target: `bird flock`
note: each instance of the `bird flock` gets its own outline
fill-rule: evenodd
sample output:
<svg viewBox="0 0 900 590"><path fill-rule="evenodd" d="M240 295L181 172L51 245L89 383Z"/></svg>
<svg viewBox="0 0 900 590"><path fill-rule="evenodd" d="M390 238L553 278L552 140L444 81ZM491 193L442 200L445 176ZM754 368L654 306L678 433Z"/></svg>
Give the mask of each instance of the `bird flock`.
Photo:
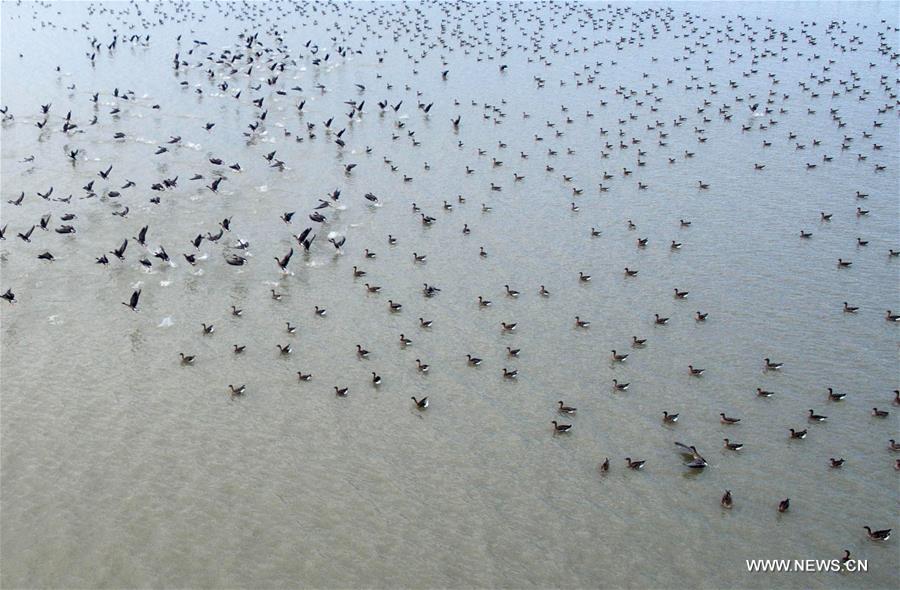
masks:
<svg viewBox="0 0 900 590"><path fill-rule="evenodd" d="M812 244L829 238L832 225L856 223L861 233L831 264L835 272L856 273L855 261L883 258L895 290L878 308L860 306L851 291L829 302L825 313L900 325L896 302L900 241L886 248L863 233L876 210L896 219L898 193L878 191L883 176L896 175L897 155L884 147L897 144L897 23L870 27L847 21L783 23L760 17L697 15L692 6L632 7L599 3L517 4L442 2L426 5L277 2L264 3L85 3L83 23L56 18L44 3L33 4L31 26L69 31L83 44L52 75L83 67L115 79L118 69L158 54L168 56L153 83L169 90L158 97L141 88L91 85L90 79L67 79L65 90L25 108L2 107L4 133L28 140L4 147L4 173L2 210L3 318L42 304L42 295L19 269L40 260L33 274L51 276L62 265L101 278L105 272L127 277L133 287L93 303L109 314L169 314L153 304L161 289L153 280L186 274L224 284L250 271L267 277L244 299L185 322L195 347L158 352L163 363L188 367L229 362L251 353L249 316L271 314L284 328L259 353L284 358L282 386L340 398L381 394L391 384L385 367L401 367L419 376L477 370L486 388L525 382L541 369L528 361L539 342L517 340L517 333L540 318L519 312L521 299L567 311L568 328L590 339L597 364L609 362L616 377L592 383L593 396L650 396L629 364L653 352L655 336L675 324L696 326L692 338L702 340L708 324L730 322L728 315L702 309L703 281L671 284L665 296L642 291L642 256L654 251L676 257L696 247L703 216L670 216L666 235L644 233L648 211L631 204L685 196L713 203L731 190L705 177L686 179L680 168L702 169L724 142L733 142L744 156L731 164L752 180L786 167L795 176L852 172L859 188L837 197L847 208L798 212L805 221L777 240ZM341 382L324 382L304 358L306 325L349 312L302 296L297 274L325 259L335 288L350 294L396 345L376 350L364 329L340 337L347 354L335 363L366 362L366 381L349 370ZM484 228L509 232L526 209L549 219L601 265L571 267L550 242L543 256L562 269L534 283L517 284L514 270L464 289L467 273L442 281L445 253L473 268L491 261L513 270L519 262L516 247L494 254ZM749 448L753 425L723 399L719 416L694 416L676 400L659 400L658 423L678 437L668 443L686 470L701 472L713 463L698 449L723 448L723 464ZM792 444L810 444L824 423L895 420L900 398L896 383L882 383L868 417L842 410L844 398L826 375L806 414L786 415L783 437ZM607 323L627 321L590 315L565 299L570 287L591 288L621 280L650 307L628 329L630 340L612 344L602 336ZM440 342L445 326L427 314L431 299L453 310L459 331L487 326L502 338L495 350L461 349L456 362L438 362L416 352L421 341ZM774 339L769 350L754 357L765 382L743 394L773 404L786 392L791 365ZM575 408L562 392L546 408L547 437L578 437L579 421L595 419L599 409ZM425 420L451 402L443 389L430 390L425 380L424 395L385 396L385 404L410 405ZM629 456L597 456L597 477L619 470L653 472L636 436ZM873 427L871 461L880 469L900 469L900 444ZM251 365L240 382L209 383L209 390L235 403L249 403L258 394ZM690 420L717 420L727 437L691 441ZM682 373L689 386L725 369L687 358ZM251 183L292 193L290 210L245 190ZM331 189L314 195L294 174L340 179ZM96 156L100 145L141 151L141 162ZM218 105L219 120L182 116L198 101ZM542 101L516 110L515 86L524 82ZM616 198L617 219L590 218L594 203ZM890 528L860 522L857 533L879 542L890 539ZM642 68L620 82L618 61L642 55ZM787 514L802 498L772 497L771 510ZM842 456L822 458L822 470L855 469ZM720 490L723 509L741 506L739 490ZM361 212L380 233L376 237L346 219ZM675 40L676 55L655 54L658 39ZM135 134L130 120L161 120L154 129ZM441 89L458 77L467 79L465 95ZM454 238L432 238L432 227L450 225ZM809 129L781 123L790 116L808 119ZM208 12L230 26L212 32ZM422 276L412 292L398 276ZM199 229L185 231L178 218L192 217ZM592 373L590 366L569 366L567 371ZM53 182L42 181L42 170L54 170ZM202 145L231 145L224 154ZM590 142L569 141L581 132ZM39 144L60 146L51 154ZM478 298L459 296L474 288ZM496 99L479 98L487 88Z"/></svg>

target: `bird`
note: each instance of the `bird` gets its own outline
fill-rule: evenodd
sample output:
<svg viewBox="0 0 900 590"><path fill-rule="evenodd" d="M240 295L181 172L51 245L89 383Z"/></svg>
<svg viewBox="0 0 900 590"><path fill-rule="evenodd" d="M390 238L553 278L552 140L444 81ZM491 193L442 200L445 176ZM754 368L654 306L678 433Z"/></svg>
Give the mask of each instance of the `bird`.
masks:
<svg viewBox="0 0 900 590"><path fill-rule="evenodd" d="M193 355L186 355L183 353L179 353L179 354L181 358L181 363L187 365L193 364L196 357Z"/></svg>
<svg viewBox="0 0 900 590"><path fill-rule="evenodd" d="M16 236L20 238L24 241L30 243L30 238L36 226L32 225L29 230L28 230L24 233L19 232Z"/></svg>
<svg viewBox="0 0 900 590"><path fill-rule="evenodd" d="M340 397L345 397L347 396L349 392L349 388L346 387L342 388L341 388L337 386L334 387L335 393L336 395Z"/></svg>
<svg viewBox="0 0 900 590"><path fill-rule="evenodd" d="M132 294L129 302L127 303L123 302L122 304L128 307L133 311L137 311L138 304L141 294L141 289L136 289ZM9 300L12 301L14 298Z"/></svg>
<svg viewBox="0 0 900 590"><path fill-rule="evenodd" d="M806 429L798 431L790 427L790 438L795 439L803 439L807 436L807 431Z"/></svg>
<svg viewBox="0 0 900 590"><path fill-rule="evenodd" d="M574 414L577 412L577 408L566 406L563 401L559 400L558 403L559 406L558 411L559 413L568 414Z"/></svg>
<svg viewBox="0 0 900 590"><path fill-rule="evenodd" d="M663 411L663 422L673 424L677 422L679 418L679 414L675 413L676 414L671 414L666 411Z"/></svg>
<svg viewBox="0 0 900 590"><path fill-rule="evenodd" d="M291 258L294 252L293 248L290 248L289 252L281 258L275 257L276 262L282 271L286 271Z"/></svg>
<svg viewBox="0 0 900 590"><path fill-rule="evenodd" d="M728 450L737 451L741 450L745 446L741 443L735 443L731 442L729 438L724 438L724 445Z"/></svg>
<svg viewBox="0 0 900 590"><path fill-rule="evenodd" d="M555 433L567 433L574 427L570 424L562 424L555 421L550 422L553 424Z"/></svg>
<svg viewBox="0 0 900 590"><path fill-rule="evenodd" d="M765 370L779 370L783 367L783 363L773 362L768 358L764 358L765 366Z"/></svg>
<svg viewBox="0 0 900 590"><path fill-rule="evenodd" d="M891 529L876 530L874 531L868 526L862 527L865 529L869 538L874 541L881 542L889 540L891 535Z"/></svg>
<svg viewBox="0 0 900 590"><path fill-rule="evenodd" d="M782 513L787 512L790 506L790 500L791 499L787 498L785 499L780 501L778 505L778 512Z"/></svg>
<svg viewBox="0 0 900 590"><path fill-rule="evenodd" d="M634 470L638 470L642 469L645 465L646 461L642 460L633 460L629 457L626 457L625 460L628 468Z"/></svg>
<svg viewBox="0 0 900 590"><path fill-rule="evenodd" d="M828 399L831 401L842 401L846 397L846 393L841 393L835 392L831 387L827 388L828 394Z"/></svg>
<svg viewBox="0 0 900 590"><path fill-rule="evenodd" d="M724 424L729 425L733 425L738 423L742 420L739 418L725 416L727 415L723 413L720 413L720 421Z"/></svg>
<svg viewBox="0 0 900 590"><path fill-rule="evenodd" d="M418 401L413 395L411 398L414 403L419 410L426 410L429 406L429 402L428 397L424 397Z"/></svg>
<svg viewBox="0 0 900 590"><path fill-rule="evenodd" d="M823 422L827 420L827 416L819 415L815 414L813 410L809 408L808 413L808 420L815 422Z"/></svg>
<svg viewBox="0 0 900 590"><path fill-rule="evenodd" d="M721 506L729 509L733 507L733 501L732 492L726 489L720 501Z"/></svg>

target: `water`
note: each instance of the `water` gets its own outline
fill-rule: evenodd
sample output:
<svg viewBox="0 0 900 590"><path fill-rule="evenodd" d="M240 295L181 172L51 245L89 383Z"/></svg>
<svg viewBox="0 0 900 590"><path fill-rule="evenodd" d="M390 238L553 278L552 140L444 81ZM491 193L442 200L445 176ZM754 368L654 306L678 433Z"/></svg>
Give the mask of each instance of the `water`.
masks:
<svg viewBox="0 0 900 590"><path fill-rule="evenodd" d="M898 236L897 112L894 106L896 58L877 52L881 40L896 52L896 3L695 4L657 5L474 5L378 5L199 4L2 3L2 103L15 118L2 126L2 290L13 288L18 303L2 305L2 584L7 587L773 587L889 587L899 579L896 545L870 543L861 527L896 528L898 491L888 439L896 436L897 326L884 320L885 309L898 310ZM252 23L264 50L277 47L276 26L292 59L271 89L259 63L248 78L204 58L244 47L237 35ZM837 559L845 548L869 563L867 574L750 574L743 560L759 558ZM51 231L66 212L76 213L74 236L35 230L30 245L14 236L51 212ZM672 441L697 445L710 464L700 473L685 469ZM222 254L240 238L250 242L248 265L228 267ZM343 192L322 226L305 218L336 187ZM227 216L234 226L218 243L189 244ZM146 45L121 40L111 53L113 33L145 35L140 18L155 22ZM137 262L161 244L173 259L146 272ZM291 236L309 225L318 236L307 256ZM243 134L261 111L249 103L260 96L269 115L251 139ZM129 238L124 261L92 262ZM772 114L753 117L747 105L765 102L773 88ZM331 57L318 68L305 44L310 39ZM137 314L120 306L136 287L143 290ZM345 101L365 99L364 113L349 121ZM218 195L206 189L215 169L227 176ZM296 250L285 277L271 259ZM330 232L348 237L341 255L325 240ZM149 185L177 176L178 187L159 194ZM558 417L557 399L579 408L576 417ZM413 201L437 222L426 228L411 210ZM624 469L625 456L648 461L642 473ZM286 167L279 172L260 156L274 150ZM739 454L721 448L725 436L747 445ZM52 103L47 130L35 128L45 103ZM568 435L553 435L553 419L575 425ZM849 394L843 403L827 402L826 387ZM246 396L231 400L227 386L247 383ZM810 428L806 441L789 441L790 428ZM61 133L69 109L81 133ZM718 505L724 488L735 494L732 511ZM808 424L807 409L830 416L825 424ZM763 371L763 357L785 363L783 371ZM662 425L662 410L681 413L677 425ZM420 413L409 397L429 396L431 407ZM130 239L148 224L148 249ZM719 412L743 419L737 427L720 424ZM424 282L443 289L435 298L421 296ZM612 393L613 378L632 384L626 393ZM194 366L180 366L178 351L197 356ZM649 339L646 349L630 349L632 335ZM609 361L613 348L630 355L624 364ZM50 187L69 204L39 198ZM688 363L707 369L701 379L689 377ZM872 406L892 411L886 420L870 417ZM477 369L466 366L465 353L485 359ZM503 366L520 370L516 381L502 379ZM404 104L379 115L378 100ZM283 358L275 345L291 342L295 353ZM500 321L519 322L515 333L501 333ZM173 73L175 51L191 65ZM848 460L843 469L828 469L830 456ZM587 331L574 326L575 314L593 323ZM388 313L388 298L404 304L401 313ZM104 46L89 65L94 35ZM333 395L334 385L351 388L346 400ZM297 211L290 227L278 219L284 211ZM654 312L672 319L665 327L653 325ZM215 324L215 334L203 337L200 322ZM523 349L519 359L507 359L506 346ZM767 400L755 396L757 386L777 393ZM313 380L298 384L296 371L312 372ZM35 257L47 249L57 258L51 264ZM192 268L181 253L204 255ZM340 58L337 45L362 51ZM83 200L89 180L98 197ZM332 142L344 126L344 149ZM359 360L356 343L373 352ZM860 312L842 313L845 299ZM506 297L504 283L523 294ZM790 512L775 509L788 496Z"/></svg>

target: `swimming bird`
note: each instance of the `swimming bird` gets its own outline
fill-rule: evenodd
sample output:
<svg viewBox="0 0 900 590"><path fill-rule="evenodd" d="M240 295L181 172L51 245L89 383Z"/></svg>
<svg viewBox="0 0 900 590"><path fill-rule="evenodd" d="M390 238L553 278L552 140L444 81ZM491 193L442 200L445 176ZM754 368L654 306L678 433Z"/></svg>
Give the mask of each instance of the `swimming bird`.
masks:
<svg viewBox="0 0 900 590"><path fill-rule="evenodd" d="M559 405L558 412L565 414L574 414L577 412L577 408L566 406L563 401L559 400L558 403Z"/></svg>
<svg viewBox="0 0 900 590"><path fill-rule="evenodd" d="M737 451L741 450L745 446L741 443L733 443L727 438L724 439L724 445L728 450Z"/></svg>
<svg viewBox="0 0 900 590"><path fill-rule="evenodd" d="M891 533L892 529L888 529L880 530L873 531L869 526L862 527L867 531L867 535L871 540L881 542L889 540Z"/></svg>
<svg viewBox="0 0 900 590"><path fill-rule="evenodd" d="M550 422L553 424L555 433L567 433L574 427L570 424L561 424L554 420L554 421Z"/></svg>
<svg viewBox="0 0 900 590"><path fill-rule="evenodd" d="M418 410L426 410L429 406L429 402L428 397L424 397L418 401L414 396L410 398L413 400Z"/></svg>
<svg viewBox="0 0 900 590"><path fill-rule="evenodd" d="M789 509L790 505L790 500L791 499L787 498L785 499L780 501L778 507L778 512L783 513L787 511Z"/></svg>
<svg viewBox="0 0 900 590"><path fill-rule="evenodd" d="M626 457L625 459L627 467L633 470L639 470L643 468L646 462L645 460L639 460L633 461L630 457Z"/></svg>
<svg viewBox="0 0 900 590"><path fill-rule="evenodd" d="M724 413L720 413L720 421L724 424L729 425L733 425L738 423L742 420L740 418L728 417Z"/></svg>
<svg viewBox="0 0 900 590"><path fill-rule="evenodd" d="M827 418L826 416L820 415L815 414L813 410L809 408L808 413L808 420L815 422L824 422Z"/></svg>
<svg viewBox="0 0 900 590"><path fill-rule="evenodd" d="M726 489L720 501L721 506L729 509L733 507L733 501L732 492Z"/></svg>

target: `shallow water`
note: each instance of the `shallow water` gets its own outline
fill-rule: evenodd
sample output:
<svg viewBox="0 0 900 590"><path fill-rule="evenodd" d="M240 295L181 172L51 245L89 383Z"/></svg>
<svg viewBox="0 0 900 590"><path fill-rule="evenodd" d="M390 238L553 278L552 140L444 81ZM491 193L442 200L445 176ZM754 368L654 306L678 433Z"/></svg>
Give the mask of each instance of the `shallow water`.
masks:
<svg viewBox="0 0 900 590"><path fill-rule="evenodd" d="M674 4L665 28L663 5L607 6L477 5L468 12L441 5L324 5L282 15L288 4L253 4L239 19L232 4L157 5L116 3L16 4L2 3L2 103L15 118L2 125L1 290L14 289L17 304L0 306L2 586L9 587L792 587L892 587L900 574L896 541L872 544L861 527L897 527L898 486L888 439L897 437L898 327L883 312L900 308L900 261L887 252L900 249L896 90L896 3ZM238 50L250 17L264 49L278 46L271 27L280 27L292 60L272 88L261 65L247 78L204 58ZM845 548L869 563L867 574L750 574L744 559L837 559ZM51 212L51 231L65 212L76 213L74 236L35 230L30 245L14 236ZM148 43L105 44L141 18L155 19ZM672 441L696 445L710 464L700 473L685 469ZM337 187L343 192L322 226L308 221L308 212ZM239 238L250 242L248 265L232 268L222 257ZM227 216L233 225L219 242L188 243ZM163 244L173 260L145 271L137 260ZM263 95L268 117L250 139L243 134L261 111L249 102ZM753 116L747 106L772 90L773 114ZM309 225L318 236L307 255L291 236ZM93 262L129 237L125 261ZM317 68L305 43L312 38L331 59ZM348 122L346 101L366 99L364 112ZM205 188L215 169L227 176L217 195ZM159 194L149 185L177 175L178 187ZM438 221L426 228L410 209L413 202ZM261 157L274 149L287 168L277 172ZM285 276L271 259L296 250ZM557 399L579 408L576 417L558 417ZM340 255L326 240L330 231L348 238ZM142 288L137 314L118 304ZM624 469L625 456L648 461L641 473ZM69 109L83 133L61 133ZM104 44L92 68L87 56L94 36ZM208 163L211 156L242 165L241 173ZM739 454L721 448L725 436L747 445ZM246 396L231 400L227 385L247 383ZM567 435L553 435L553 419L575 425ZM823 425L806 422L808 408L830 417ZM842 403L827 402L826 387L849 394ZM681 414L677 426L661 424L662 410ZM47 129L36 128L45 103L52 103ZM418 412L409 397L429 396L429 410ZM732 511L718 505L725 488L735 495ZM804 441L789 441L790 428L810 428ZM148 249L130 238L148 224ZM782 371L764 371L764 357L785 363ZM720 424L719 412L743 419L737 427ZM443 289L432 299L421 295L424 282ZM178 351L197 356L194 366L180 366ZM624 364L609 361L612 348L630 355ZM613 393L612 379L632 383L627 392ZM50 187L69 204L39 198ZM688 363L707 369L701 379L688 376ZM632 334L649 340L645 349L630 348ZM346 126L344 149L333 144L334 133ZM501 333L500 321L519 322L515 333ZM829 457L846 458L844 469L828 469ZM175 51L191 65L172 72ZM275 345L291 342L295 353L284 358ZM892 411L887 419L870 417L872 406ZM465 353L485 359L478 368L467 367ZM519 369L518 380L503 379L502 367ZM379 115L382 98L402 107ZM388 298L404 304L401 313L388 313ZM334 385L351 388L346 400L333 395ZM181 253L205 254L193 268ZM667 326L654 326L653 313L672 318ZM575 315L593 322L587 330L574 327ZM506 346L523 349L519 359L507 359ZM202 336L200 322L215 324L214 335ZM337 44L363 51L341 58ZM57 258L51 264L35 257L47 249ZM110 198L129 178L137 185ZM845 91L854 71L860 88ZM277 217L297 211L289 227ZM84 200L91 179L98 196ZM356 343L373 352L359 360ZM427 117L415 104L435 104ZM842 313L845 299L860 312ZM297 370L315 375L298 384ZM109 182L97 176L112 163ZM758 399L756 387L777 392ZM398 347L401 332L415 342ZM775 509L788 496L790 512Z"/></svg>

